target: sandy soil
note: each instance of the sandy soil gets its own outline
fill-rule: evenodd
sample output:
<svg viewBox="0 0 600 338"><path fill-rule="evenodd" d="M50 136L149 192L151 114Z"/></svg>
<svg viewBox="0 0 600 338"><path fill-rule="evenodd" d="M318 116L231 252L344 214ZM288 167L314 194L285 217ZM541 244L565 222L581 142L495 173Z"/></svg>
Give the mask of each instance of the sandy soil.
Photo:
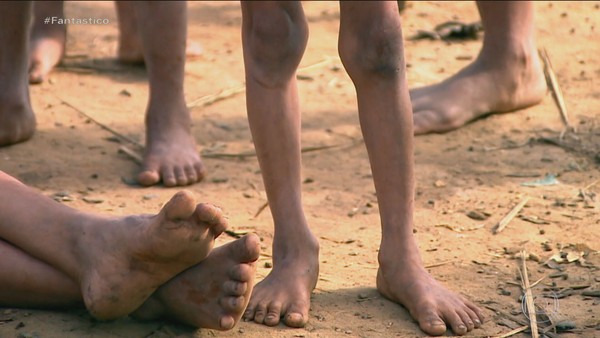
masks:
<svg viewBox="0 0 600 338"><path fill-rule="evenodd" d="M468 336L497 336L519 326L528 319L522 313L518 273L520 262L514 255L522 249L532 254L527 262L531 282L546 276L533 290L536 302L555 317L564 319L575 328L560 337L600 337L600 299L584 293L600 290L600 219L598 198L600 173L600 85L599 2L536 2L539 46L547 49L563 91L572 125L577 129L558 141L563 126L556 106L549 94L541 104L515 113L491 116L451 133L416 137L416 233L425 261L434 276L484 308L489 321ZM302 66L318 65L299 72L303 115L303 145L308 148L329 145L338 147L304 153L304 194L307 216L322 245L320 280L314 293L309 324L304 329L270 328L243 322L230 332L201 331L161 322L143 323L128 319L105 323L92 320L84 311L64 312L0 309L0 337L172 337L176 336L263 337L418 337L423 335L405 309L382 298L375 289L376 257L380 233L377 206L368 163L357 120L354 90L337 57L338 5L334 2L305 3L312 34ZM156 211L177 189L132 187L138 164L118 151L122 144L139 151L136 146L122 142L100 124L143 144L143 116L148 93L145 70L117 65L114 61L118 31L112 2L68 2L67 17L110 18L109 26L70 26L67 58L46 83L30 88L40 127L30 142L0 149L0 169L68 205L84 210L118 215ZM186 96L193 110L194 133L210 173L205 182L188 188L201 199L223 206L235 233L254 232L262 237L264 253L259 261L258 278L269 272L273 228L268 208L255 216L266 200L256 157L223 157L218 154L241 154L254 150L246 119L243 92L205 106L212 95L244 86L240 34L241 14L237 2L206 2L190 4L189 37L203 46L203 55L187 60ZM405 42L411 86L434 83L456 72L477 54L482 39L450 42L423 40ZM475 3L410 2L402 16L406 37L449 20L478 21ZM497 235L491 229L525 197L530 198L524 209ZM541 179L553 173L560 184L528 187L522 184ZM231 240L232 236L221 236L219 244Z"/></svg>

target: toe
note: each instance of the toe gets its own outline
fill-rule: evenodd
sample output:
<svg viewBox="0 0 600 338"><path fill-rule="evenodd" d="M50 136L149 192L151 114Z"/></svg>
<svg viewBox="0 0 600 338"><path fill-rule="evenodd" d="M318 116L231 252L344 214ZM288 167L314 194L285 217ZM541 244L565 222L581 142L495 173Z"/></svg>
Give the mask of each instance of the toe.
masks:
<svg viewBox="0 0 600 338"><path fill-rule="evenodd" d="M255 315L255 309L254 304L249 303L243 315L243 320L246 321L250 321L254 319Z"/></svg>
<svg viewBox="0 0 600 338"><path fill-rule="evenodd" d="M188 178L183 168L177 167L173 169L177 186L183 186L188 185Z"/></svg>
<svg viewBox="0 0 600 338"><path fill-rule="evenodd" d="M226 295L233 296L240 296L244 295L247 290L248 286L247 283L243 282L233 281L235 280L230 280L223 283L223 290Z"/></svg>
<svg viewBox="0 0 600 338"><path fill-rule="evenodd" d="M167 187L172 187L177 186L177 179L175 174L172 168L163 168L160 175L162 179L163 185Z"/></svg>
<svg viewBox="0 0 600 338"><path fill-rule="evenodd" d="M273 302L269 305L267 314L265 318L264 323L268 326L274 326L278 325L280 321L282 308L282 304L279 302Z"/></svg>
<svg viewBox="0 0 600 338"><path fill-rule="evenodd" d="M239 296L237 297L226 297L222 298L220 303L223 308L229 312L238 312L238 313L243 310L245 298L243 296Z"/></svg>
<svg viewBox="0 0 600 338"><path fill-rule="evenodd" d="M257 305L254 312L254 321L259 324L263 324L264 323L267 312L267 306L268 306L267 302L261 302L257 304Z"/></svg>
<svg viewBox="0 0 600 338"><path fill-rule="evenodd" d="M186 166L184 169L184 172L187 180L187 184L192 184L198 182L198 176L194 168L190 166Z"/></svg>
<svg viewBox="0 0 600 338"><path fill-rule="evenodd" d="M459 314L455 312L450 312L452 313L447 314L446 319L452 329L453 332L458 335L463 335L467 333L467 327L466 325Z"/></svg>
<svg viewBox="0 0 600 338"><path fill-rule="evenodd" d="M202 180L206 175L206 170L200 161L194 165L194 169L196 174L197 180L196 180L197 182Z"/></svg>
<svg viewBox="0 0 600 338"><path fill-rule="evenodd" d="M436 312L430 311L426 311L425 314L418 317L416 316L412 316L418 320L420 328L426 333L433 336L437 336L441 335L445 333L447 329L445 322L439 316Z"/></svg>
<svg viewBox="0 0 600 338"><path fill-rule="evenodd" d="M290 307L284 317L284 323L288 326L296 328L300 328L305 326L308 320L308 305L304 306L300 304L295 304Z"/></svg>
<svg viewBox="0 0 600 338"><path fill-rule="evenodd" d="M193 214L196 206L194 198L192 193L188 191L180 191L172 197L170 201L166 204L164 208L166 215L167 219L172 220L184 220L190 218Z"/></svg>
<svg viewBox="0 0 600 338"><path fill-rule="evenodd" d="M232 329L235 325L235 321L233 317L227 315L222 317L221 316L219 324L221 330L228 330Z"/></svg>

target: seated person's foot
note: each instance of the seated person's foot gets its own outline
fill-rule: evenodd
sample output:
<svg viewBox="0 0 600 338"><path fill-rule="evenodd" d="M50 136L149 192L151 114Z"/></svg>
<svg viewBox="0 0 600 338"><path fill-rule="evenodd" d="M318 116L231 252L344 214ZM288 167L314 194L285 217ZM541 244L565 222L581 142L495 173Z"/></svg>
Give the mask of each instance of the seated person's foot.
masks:
<svg viewBox="0 0 600 338"><path fill-rule="evenodd" d="M147 320L166 318L200 328L207 328L221 330L228 330L234 327L239 321L248 303L254 284L254 278L256 267L255 263L259 256L260 242L256 235L248 235L242 238L214 249L205 260L183 272L158 289L156 293L139 309L133 313L134 317Z"/></svg>
<svg viewBox="0 0 600 338"><path fill-rule="evenodd" d="M206 204L196 204L190 192L183 191L175 194L157 215L131 216L117 219L92 217L86 214L76 221L84 226L84 231L77 242L79 265L85 267L78 277L84 301L90 313L99 319L112 319L127 315L139 307L160 286L181 272L205 259L208 255L214 243L214 239L226 229L226 221L219 208Z"/></svg>

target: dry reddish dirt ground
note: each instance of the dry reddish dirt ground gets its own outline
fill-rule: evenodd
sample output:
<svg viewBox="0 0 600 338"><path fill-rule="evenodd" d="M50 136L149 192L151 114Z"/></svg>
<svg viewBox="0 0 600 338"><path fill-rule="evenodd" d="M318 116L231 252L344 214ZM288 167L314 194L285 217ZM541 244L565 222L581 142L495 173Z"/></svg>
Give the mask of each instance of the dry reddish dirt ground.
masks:
<svg viewBox="0 0 600 338"><path fill-rule="evenodd" d="M556 105L549 94L540 105L512 113L490 116L454 132L416 137L416 236L431 275L475 302L485 310L489 320L469 337L496 336L521 326L527 319L522 313L516 254L522 249L532 254L527 262L531 283L545 277L533 290L535 302L572 331L559 337L600 337L600 261L599 206L600 178L600 69L598 36L600 11L598 2L540 2L536 5L539 46L547 49L563 91L572 125L577 129L558 139L563 127ZM92 320L84 311L60 312L0 308L0 337L170 337L174 336L267 337L415 337L424 336L405 309L382 298L375 289L376 258L379 239L378 209L368 163L357 120L354 90L337 57L338 5L334 2L312 2L304 4L312 33L302 67L314 65L299 72L303 115L303 143L306 148L330 145L339 146L304 154L304 193L306 212L313 230L322 242L321 275L313 297L309 324L304 329L271 328L243 322L230 332L200 331L161 322L143 323L128 319L105 323ZM39 123L37 135L26 143L0 149L0 168L43 193L81 210L118 215L156 211L177 189L131 186L138 165L120 152L118 138L95 121L143 144L143 115L148 94L145 70L117 65L114 61L118 33L113 3L68 2L67 17L109 18L109 26L70 26L67 58L46 83L30 88ZM242 93L205 105L207 98L222 91L243 88L243 70L240 37L241 13L237 2L190 3L189 38L203 45L203 55L187 60L186 94L194 119L194 133L204 158L210 173L205 182L189 187L200 199L221 205L229 216L232 232L255 232L262 238L264 252L257 267L259 280L269 272L272 224L268 209L254 217L266 200L256 157L222 158L218 154L241 154L253 150ZM432 84L456 72L477 54L482 39L450 42L423 40L406 42L410 86ZM449 20L478 21L478 15L473 2L410 2L402 17L406 37ZM491 228L527 196L530 200L504 231L494 235ZM541 179L547 174L554 174L560 184L529 187L521 184ZM219 244L233 239L225 234Z"/></svg>

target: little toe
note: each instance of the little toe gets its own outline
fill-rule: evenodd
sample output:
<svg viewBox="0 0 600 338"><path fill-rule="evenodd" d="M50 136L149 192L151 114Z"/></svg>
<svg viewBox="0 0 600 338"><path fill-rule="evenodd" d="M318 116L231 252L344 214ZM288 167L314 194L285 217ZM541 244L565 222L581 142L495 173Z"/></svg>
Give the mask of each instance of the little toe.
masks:
<svg viewBox="0 0 600 338"><path fill-rule="evenodd" d="M32 84L38 84L42 83L45 79L45 75L42 69L42 66L40 62L34 61L31 66L29 72L29 83Z"/></svg>
<svg viewBox="0 0 600 338"><path fill-rule="evenodd" d="M196 174L197 178L197 181L200 181L206 177L206 170L201 162L199 162L194 165L194 170Z"/></svg>
<svg viewBox="0 0 600 338"><path fill-rule="evenodd" d="M189 166L185 166L187 167L184 167L184 172L187 180L187 184L192 184L198 182L198 175L193 167Z"/></svg>

